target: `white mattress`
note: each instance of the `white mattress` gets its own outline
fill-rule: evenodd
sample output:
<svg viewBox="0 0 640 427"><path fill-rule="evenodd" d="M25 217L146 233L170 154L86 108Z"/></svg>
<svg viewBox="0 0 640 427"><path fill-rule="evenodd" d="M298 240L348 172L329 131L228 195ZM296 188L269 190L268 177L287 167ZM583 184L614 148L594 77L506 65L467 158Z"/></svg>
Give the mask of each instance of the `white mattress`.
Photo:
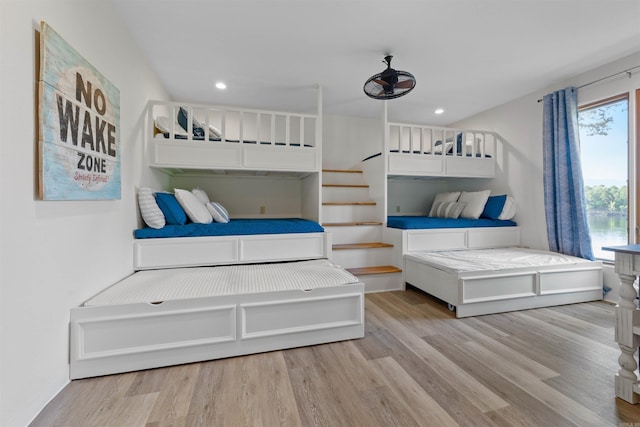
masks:
<svg viewBox="0 0 640 427"><path fill-rule="evenodd" d="M439 251L419 251L407 253L406 258L452 273L475 271L492 271L541 266L582 264L592 262L581 258L548 251L512 247L510 248L500 248L465 250Z"/></svg>
<svg viewBox="0 0 640 427"><path fill-rule="evenodd" d="M179 299L184 299L226 295L293 290L299 289L304 290L358 283L358 279L347 271L333 264L327 259L281 263L183 268L139 271L117 283L86 302L84 306L93 306L138 303L143 302L148 303Z"/></svg>

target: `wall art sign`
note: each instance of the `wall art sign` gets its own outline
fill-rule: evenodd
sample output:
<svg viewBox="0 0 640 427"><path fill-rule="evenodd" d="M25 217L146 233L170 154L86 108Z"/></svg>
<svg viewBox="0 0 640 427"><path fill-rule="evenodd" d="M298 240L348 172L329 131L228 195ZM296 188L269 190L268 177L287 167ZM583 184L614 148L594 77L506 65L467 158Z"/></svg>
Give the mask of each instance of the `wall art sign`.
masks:
<svg viewBox="0 0 640 427"><path fill-rule="evenodd" d="M120 91L69 45L46 23L42 21L40 37L40 68L38 94L39 100L38 110L39 128L38 142L39 160L39 197L44 200L100 200L121 198L120 110Z"/></svg>

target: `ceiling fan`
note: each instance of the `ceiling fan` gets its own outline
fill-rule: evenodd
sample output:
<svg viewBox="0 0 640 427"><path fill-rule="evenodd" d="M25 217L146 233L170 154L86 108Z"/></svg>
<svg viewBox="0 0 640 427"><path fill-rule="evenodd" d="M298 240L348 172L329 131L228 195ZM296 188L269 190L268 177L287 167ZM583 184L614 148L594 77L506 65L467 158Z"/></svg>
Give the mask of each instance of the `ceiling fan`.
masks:
<svg viewBox="0 0 640 427"><path fill-rule="evenodd" d="M387 68L383 71L369 78L365 83L363 89L367 96L376 99L393 99L407 94L416 86L416 79L411 73L404 71L399 71L391 68L391 63L392 55L386 55L383 62L387 63Z"/></svg>

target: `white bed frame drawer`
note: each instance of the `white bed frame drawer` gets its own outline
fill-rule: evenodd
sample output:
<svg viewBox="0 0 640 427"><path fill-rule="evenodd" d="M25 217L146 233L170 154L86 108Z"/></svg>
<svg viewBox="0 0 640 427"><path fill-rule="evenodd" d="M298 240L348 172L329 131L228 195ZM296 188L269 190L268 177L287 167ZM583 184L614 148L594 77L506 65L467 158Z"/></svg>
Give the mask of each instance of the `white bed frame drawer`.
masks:
<svg viewBox="0 0 640 427"><path fill-rule="evenodd" d="M333 328L343 326L353 326L362 322L363 316L361 309L361 301L362 295L355 293L341 296L306 300L295 300L250 304L241 304L243 329L241 335L241 339L254 339L295 332L307 332ZM331 306L331 310L326 309ZM283 313L288 313L284 317Z"/></svg>
<svg viewBox="0 0 640 427"><path fill-rule="evenodd" d="M324 239L322 233L303 233L299 234L282 234L275 238L271 235L239 236L239 259L243 262L260 262L284 260L304 259L321 258L325 256Z"/></svg>
<svg viewBox="0 0 640 427"><path fill-rule="evenodd" d="M540 295L545 295L574 292L591 291L602 291L602 273L601 268L592 268L594 269L570 270L560 270L556 271L552 270L540 272Z"/></svg>
<svg viewBox="0 0 640 427"><path fill-rule="evenodd" d="M536 296L537 273L533 272L528 273L508 275L493 275L478 277L468 277L462 279L461 296L462 303L471 303Z"/></svg>
<svg viewBox="0 0 640 427"><path fill-rule="evenodd" d="M123 354L137 354L170 349L177 347L199 346L207 344L236 341L235 327L236 307L232 306L212 307L188 310L166 310L150 308L150 312L119 316L79 320L73 324L78 338L78 360L92 359L110 356L116 352Z"/></svg>
<svg viewBox="0 0 640 427"><path fill-rule="evenodd" d="M288 234L221 236L139 239L134 241L134 270L197 266L224 265L240 263L299 260L322 258L328 258L329 250L329 241L326 233L293 233Z"/></svg>

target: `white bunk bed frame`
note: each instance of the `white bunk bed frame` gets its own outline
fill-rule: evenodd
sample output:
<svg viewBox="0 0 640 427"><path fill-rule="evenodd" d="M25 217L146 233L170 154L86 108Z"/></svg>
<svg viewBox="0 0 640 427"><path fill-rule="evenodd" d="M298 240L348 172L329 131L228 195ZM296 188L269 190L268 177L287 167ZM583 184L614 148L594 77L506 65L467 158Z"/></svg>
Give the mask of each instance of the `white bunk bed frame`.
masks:
<svg viewBox="0 0 640 427"><path fill-rule="evenodd" d="M385 147L388 176L435 177L475 177L490 178L495 176L495 158L497 134L489 131L467 130L430 126L388 122L386 127L387 137ZM460 152L457 142L459 137L461 141ZM450 149L452 154L447 154Z"/></svg>
<svg viewBox="0 0 640 427"><path fill-rule="evenodd" d="M75 379L336 341L364 337L364 284L356 283L346 286L233 295L105 306L83 306L71 309L70 319L70 378ZM304 195L302 216L319 222L321 194L322 105L321 88L318 88L318 114L302 114L150 101L147 108L147 143L148 165L172 175L186 172L227 173L255 175L284 174L301 178ZM275 262L329 258L331 253L331 241L328 233L307 233L170 238L136 239L133 245L135 270ZM176 138L181 129L174 119L181 106L188 112L188 126L186 139ZM171 118L168 138L155 133L155 120L161 115ZM201 141L192 137L193 117L204 124L205 134ZM210 141L210 125L218 127L222 134L220 141Z"/></svg>
<svg viewBox="0 0 640 427"><path fill-rule="evenodd" d="M286 172L306 174L320 171L322 159L322 94L318 88L318 113L306 114L217 106L211 106L173 102L149 101L147 109L147 138L149 166L174 173L186 170L197 170L252 171L257 173ZM175 120L181 106L188 112L186 136L178 138L179 134L185 132ZM155 121L160 117L168 117L169 130L167 138L159 132ZM193 117L204 125L204 137L198 140L193 135ZM215 126L221 133L219 140L212 141L210 126Z"/></svg>
<svg viewBox="0 0 640 427"><path fill-rule="evenodd" d="M493 248L500 247L516 247L520 245L520 227L506 227L404 230L391 228L385 229L386 239L402 248L400 263L403 267L404 283L409 284L447 303L450 309L455 309L457 318L526 309L598 300L603 298L603 279L602 264L598 262L585 263L585 265L546 265L501 271L450 273L422 263L418 260L405 256L420 251Z"/></svg>
<svg viewBox="0 0 640 427"><path fill-rule="evenodd" d="M149 166L162 170L171 175L196 172L208 176L223 174L291 176L301 178L304 198L300 216L320 223L321 189L320 175L322 156L322 88L317 86L317 113L309 114L219 106L212 106L175 102L149 101L147 108L147 149ZM134 243L134 270L181 267L329 258L331 245L327 233L301 233L297 234L279 234L138 239ZM175 135L185 132L175 119L181 107L187 112L186 140ZM169 126L168 138L158 133L156 120L160 117L167 117ZM199 140L193 137L193 118L203 125L205 136ZM211 141L210 125L216 127L221 133L219 140Z"/></svg>

